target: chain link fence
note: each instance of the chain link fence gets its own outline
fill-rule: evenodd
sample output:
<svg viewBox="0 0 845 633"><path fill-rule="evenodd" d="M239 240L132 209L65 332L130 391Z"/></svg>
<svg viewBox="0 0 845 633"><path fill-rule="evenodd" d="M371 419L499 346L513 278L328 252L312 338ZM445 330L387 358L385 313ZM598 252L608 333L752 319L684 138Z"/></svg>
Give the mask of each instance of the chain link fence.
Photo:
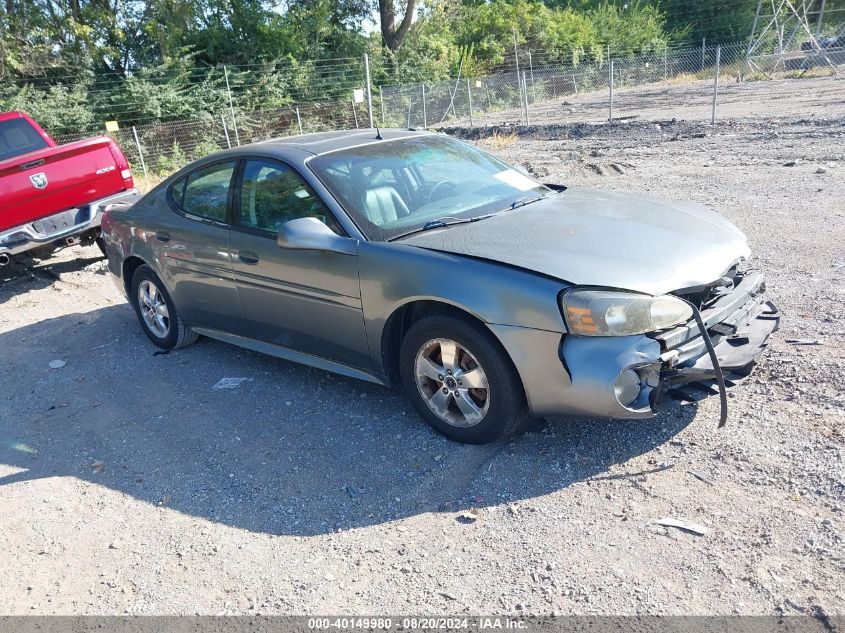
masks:
<svg viewBox="0 0 845 633"><path fill-rule="evenodd" d="M571 65L544 61L528 53L516 55L508 68L492 75L423 83L379 87L382 120L388 126L431 127L445 124L457 126L556 123L593 123L634 119L656 121L672 119L715 122L724 118L845 115L845 99L829 98L835 93L842 95L845 87L839 70L845 65L845 48L839 47L816 51L804 51L747 57L747 43L657 51L618 59L608 54L601 59ZM823 114L817 111L822 102L827 109Z"/></svg>
<svg viewBox="0 0 845 633"><path fill-rule="evenodd" d="M167 175L180 168L190 161L221 150L244 144L303 133L369 127L369 114L366 101L356 104L351 96L348 104L328 103L310 103L282 108L232 114L226 111L217 116L210 115L197 120L149 123L121 128L107 134L118 142L136 174L153 179ZM54 137L59 144L86 138L86 134L67 134Z"/></svg>
<svg viewBox="0 0 845 633"><path fill-rule="evenodd" d="M282 107L255 110L253 104L260 101L260 91L263 83L280 82L278 77L257 74L249 83L225 83L226 103L220 103L219 94L199 117L187 120L164 121L148 119L117 121L118 129L106 133L118 142L131 165L137 179L143 177L148 185L180 168L192 160L234 146L285 136L313 132L370 127L370 96L366 85L369 59L365 57L333 60L330 66L307 69L312 74L306 87L295 88L298 77L294 74L284 78L294 98L290 104ZM87 138L98 131L81 129L72 133L55 134L54 139L61 144ZM129 110L129 104L119 104L118 111ZM222 75L221 69L210 69L209 73Z"/></svg>
<svg viewBox="0 0 845 633"><path fill-rule="evenodd" d="M434 128L447 126L528 125L555 123L595 123L632 120L658 121L677 120L716 122L723 119L795 117L845 117L844 47L748 57L746 44L668 49L617 59L611 54L576 64L564 64L521 50L492 74L475 77L459 76L450 80L376 87L369 95L367 58L336 60L324 71L324 90L294 93L299 100L280 108L256 109L250 104L261 104L253 90L276 77L256 76L253 84L227 86L228 98L192 120L119 122L120 129L109 134L118 141L136 173L154 181L199 157L236 145L301 133L369 127L371 122L384 127ZM82 129L79 133L59 135L55 139L61 144L91 135Z"/></svg>

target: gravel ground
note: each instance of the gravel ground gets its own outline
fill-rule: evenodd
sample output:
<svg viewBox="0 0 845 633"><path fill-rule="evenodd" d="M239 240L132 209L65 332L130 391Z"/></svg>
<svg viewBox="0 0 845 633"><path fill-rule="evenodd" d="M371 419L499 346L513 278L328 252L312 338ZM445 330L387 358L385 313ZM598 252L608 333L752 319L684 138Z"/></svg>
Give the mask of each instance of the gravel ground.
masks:
<svg viewBox="0 0 845 633"><path fill-rule="evenodd" d="M401 394L207 340L175 353L157 355L105 273L96 248L70 248L49 261L0 268L0 590L2 614L506 613L519 614L811 614L818 618L845 614L843 437L845 421L845 120L697 126L677 123L529 128L517 130L454 130L548 180L694 200L714 206L744 229L769 279L769 296L783 309L783 323L757 373L731 392L729 425L717 431L718 400L668 405L657 418L638 422L563 420L541 422L510 442L474 448L449 442L423 426ZM704 536L654 524L665 516L689 520L708 528ZM213 390L222 377L247 378L234 390ZM818 339L819 345L792 345L787 339Z"/></svg>

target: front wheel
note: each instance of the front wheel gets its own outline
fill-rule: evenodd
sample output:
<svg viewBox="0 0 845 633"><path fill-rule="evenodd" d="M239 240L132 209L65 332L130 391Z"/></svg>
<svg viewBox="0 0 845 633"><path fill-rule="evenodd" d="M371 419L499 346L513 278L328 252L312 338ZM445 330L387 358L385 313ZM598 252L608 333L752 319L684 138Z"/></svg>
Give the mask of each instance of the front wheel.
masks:
<svg viewBox="0 0 845 633"><path fill-rule="evenodd" d="M422 417L434 428L451 439L466 443L481 444L491 442L515 432L527 418L527 408L521 382L510 359L493 335L482 326L470 320L446 315L437 315L424 318L414 323L404 337L400 352L400 374L406 393Z"/></svg>
<svg viewBox="0 0 845 633"><path fill-rule="evenodd" d="M198 335L183 323L169 294L159 278L149 266L143 264L135 272L132 282L132 297L137 316L148 338L159 347L169 350L182 347L194 342Z"/></svg>

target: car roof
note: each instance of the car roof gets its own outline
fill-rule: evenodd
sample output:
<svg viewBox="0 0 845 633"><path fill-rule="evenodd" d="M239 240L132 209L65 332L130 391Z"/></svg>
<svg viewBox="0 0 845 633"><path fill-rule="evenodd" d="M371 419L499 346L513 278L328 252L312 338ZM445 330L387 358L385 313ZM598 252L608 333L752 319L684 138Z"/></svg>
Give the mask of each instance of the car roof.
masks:
<svg viewBox="0 0 845 633"><path fill-rule="evenodd" d="M314 155L318 155L340 150L379 142L383 140L391 140L433 134L429 132L404 129L378 129L366 129L322 132L272 139L238 147L241 151L259 148L263 150L277 149L292 149L302 151ZM381 140L376 136L381 135Z"/></svg>

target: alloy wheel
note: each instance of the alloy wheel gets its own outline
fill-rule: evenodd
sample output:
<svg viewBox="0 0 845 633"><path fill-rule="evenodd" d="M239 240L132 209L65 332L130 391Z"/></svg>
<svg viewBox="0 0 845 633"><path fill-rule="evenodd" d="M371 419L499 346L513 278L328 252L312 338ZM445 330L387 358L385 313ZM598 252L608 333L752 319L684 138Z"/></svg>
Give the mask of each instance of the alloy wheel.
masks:
<svg viewBox="0 0 845 633"><path fill-rule="evenodd" d="M428 340L419 350L415 360L415 374L417 387L427 405L435 415L448 424L457 427L471 427L481 422L489 409L490 391L487 375L473 354L454 340L443 338Z"/></svg>
<svg viewBox="0 0 845 633"><path fill-rule="evenodd" d="M141 315L148 329L158 338L166 338L170 330L170 318L166 303L161 292L152 281L145 279L138 285L138 303Z"/></svg>

